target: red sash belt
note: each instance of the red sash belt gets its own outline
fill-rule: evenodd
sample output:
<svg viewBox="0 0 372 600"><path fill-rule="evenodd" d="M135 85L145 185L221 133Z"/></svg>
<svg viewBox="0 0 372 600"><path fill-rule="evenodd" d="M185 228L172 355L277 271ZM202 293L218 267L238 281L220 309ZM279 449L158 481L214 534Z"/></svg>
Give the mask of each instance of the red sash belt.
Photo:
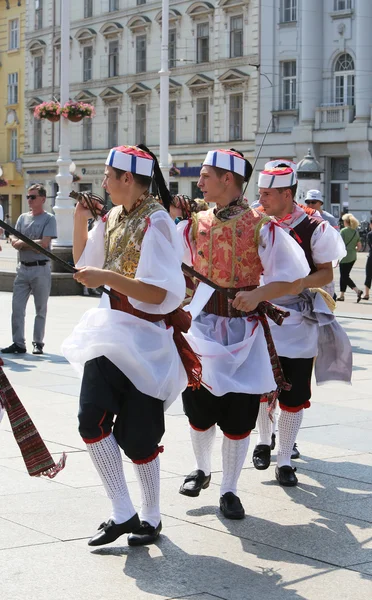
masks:
<svg viewBox="0 0 372 600"><path fill-rule="evenodd" d="M232 306L232 302L238 292L243 291L250 291L255 289L259 286L245 286L247 287L235 288L226 288L226 295L216 290L214 292L203 309L203 311L209 314L213 314L219 316L232 318L245 316L246 313L243 313Z"/></svg>
<svg viewBox="0 0 372 600"><path fill-rule="evenodd" d="M232 297L240 291L249 291L257 288L257 286L251 286L247 287L226 289L227 294L215 291L203 309L206 313L224 317L235 318L237 317L246 318L250 321L256 321L256 327L260 321L262 326L266 342L273 374L277 387L277 391L268 396L269 403L276 399L278 392L282 389L287 390L291 389L291 385L285 379L273 340L267 318L273 320L276 324L281 325L285 317L289 316L289 312L284 311L278 308L269 302L264 301L259 303L255 311L247 313L234 309L232 305Z"/></svg>
<svg viewBox="0 0 372 600"><path fill-rule="evenodd" d="M190 313L183 310L182 308L178 308L167 315L151 314L135 309L129 302L127 296L115 291L118 299L110 297L111 308L115 310L119 310L153 323L164 320L167 327L173 327L173 339L182 362L188 377L188 385L194 389L200 387L202 379L202 367L200 358L192 349L183 335L190 329L192 319Z"/></svg>

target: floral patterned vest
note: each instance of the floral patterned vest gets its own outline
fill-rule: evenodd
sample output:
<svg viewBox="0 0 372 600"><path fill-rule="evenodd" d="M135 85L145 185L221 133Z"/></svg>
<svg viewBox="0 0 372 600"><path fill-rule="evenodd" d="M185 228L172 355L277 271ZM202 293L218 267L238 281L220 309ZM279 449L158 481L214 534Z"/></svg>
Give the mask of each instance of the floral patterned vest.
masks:
<svg viewBox="0 0 372 600"><path fill-rule="evenodd" d="M217 218L212 209L193 215L192 233L196 244L196 253L194 265L195 270L210 279L221 287L230 288L238 288L259 285L259 280L263 269L258 253L258 243L261 227L271 219L261 214L255 210L248 208L236 216L223 222Z"/></svg>
<svg viewBox="0 0 372 600"><path fill-rule="evenodd" d="M104 268L121 274L131 278L134 278L139 263L142 241L148 225L148 221L151 215L160 210L166 210L151 196L140 199L128 214L122 206L117 206L111 209L107 216L105 231L105 255Z"/></svg>

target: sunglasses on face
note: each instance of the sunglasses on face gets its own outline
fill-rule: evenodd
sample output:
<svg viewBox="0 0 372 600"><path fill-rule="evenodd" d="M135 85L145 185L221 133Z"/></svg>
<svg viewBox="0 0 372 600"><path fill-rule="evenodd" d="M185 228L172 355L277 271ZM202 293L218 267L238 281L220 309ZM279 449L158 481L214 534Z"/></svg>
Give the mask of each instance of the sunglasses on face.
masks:
<svg viewBox="0 0 372 600"><path fill-rule="evenodd" d="M308 200L307 199L306 204L314 204L320 201L318 200Z"/></svg>
<svg viewBox="0 0 372 600"><path fill-rule="evenodd" d="M30 199L33 200L37 198L37 196L35 195L28 195L27 194L26 199Z"/></svg>

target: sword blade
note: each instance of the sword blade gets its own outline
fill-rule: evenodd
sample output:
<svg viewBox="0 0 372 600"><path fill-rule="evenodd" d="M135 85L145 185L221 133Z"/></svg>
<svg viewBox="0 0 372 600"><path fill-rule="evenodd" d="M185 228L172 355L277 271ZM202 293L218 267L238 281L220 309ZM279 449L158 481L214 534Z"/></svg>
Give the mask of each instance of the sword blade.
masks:
<svg viewBox="0 0 372 600"><path fill-rule="evenodd" d="M200 281L208 285L225 296L233 298L234 296L226 289L221 287L210 280L203 275L184 263L182 263L182 269L185 273L191 277L194 277Z"/></svg>
<svg viewBox="0 0 372 600"><path fill-rule="evenodd" d="M77 269L65 261L48 250L44 248L2 220L0 218L0 228L4 229L19 239L24 242L39 253L43 254L52 260L62 265L65 269L71 273L75 273L79 271ZM107 294L111 297L118 299L116 295L109 290L107 290L103 285L96 289L98 289L102 292Z"/></svg>
<svg viewBox="0 0 372 600"><path fill-rule="evenodd" d="M0 227L3 228L13 235L21 240L38 252L59 263L67 270L73 273L77 271L74 267L59 257L54 255L53 253L39 245L22 233L0 219Z"/></svg>

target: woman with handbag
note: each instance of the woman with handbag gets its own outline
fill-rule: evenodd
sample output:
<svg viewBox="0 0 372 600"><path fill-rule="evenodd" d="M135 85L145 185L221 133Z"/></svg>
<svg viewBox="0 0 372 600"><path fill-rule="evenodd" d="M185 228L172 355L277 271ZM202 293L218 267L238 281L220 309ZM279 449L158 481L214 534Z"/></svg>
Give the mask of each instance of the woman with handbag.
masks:
<svg viewBox="0 0 372 600"><path fill-rule="evenodd" d="M340 271L340 296L336 299L339 301L345 301L344 297L347 286L354 290L357 295L357 303L359 303L363 294L362 290L358 288L350 277L350 273L357 257L357 252L360 248L360 239L358 231L359 222L351 213L347 213L342 216L342 219L344 226L341 230L340 233L344 241L347 252L346 256L341 260L339 265Z"/></svg>

